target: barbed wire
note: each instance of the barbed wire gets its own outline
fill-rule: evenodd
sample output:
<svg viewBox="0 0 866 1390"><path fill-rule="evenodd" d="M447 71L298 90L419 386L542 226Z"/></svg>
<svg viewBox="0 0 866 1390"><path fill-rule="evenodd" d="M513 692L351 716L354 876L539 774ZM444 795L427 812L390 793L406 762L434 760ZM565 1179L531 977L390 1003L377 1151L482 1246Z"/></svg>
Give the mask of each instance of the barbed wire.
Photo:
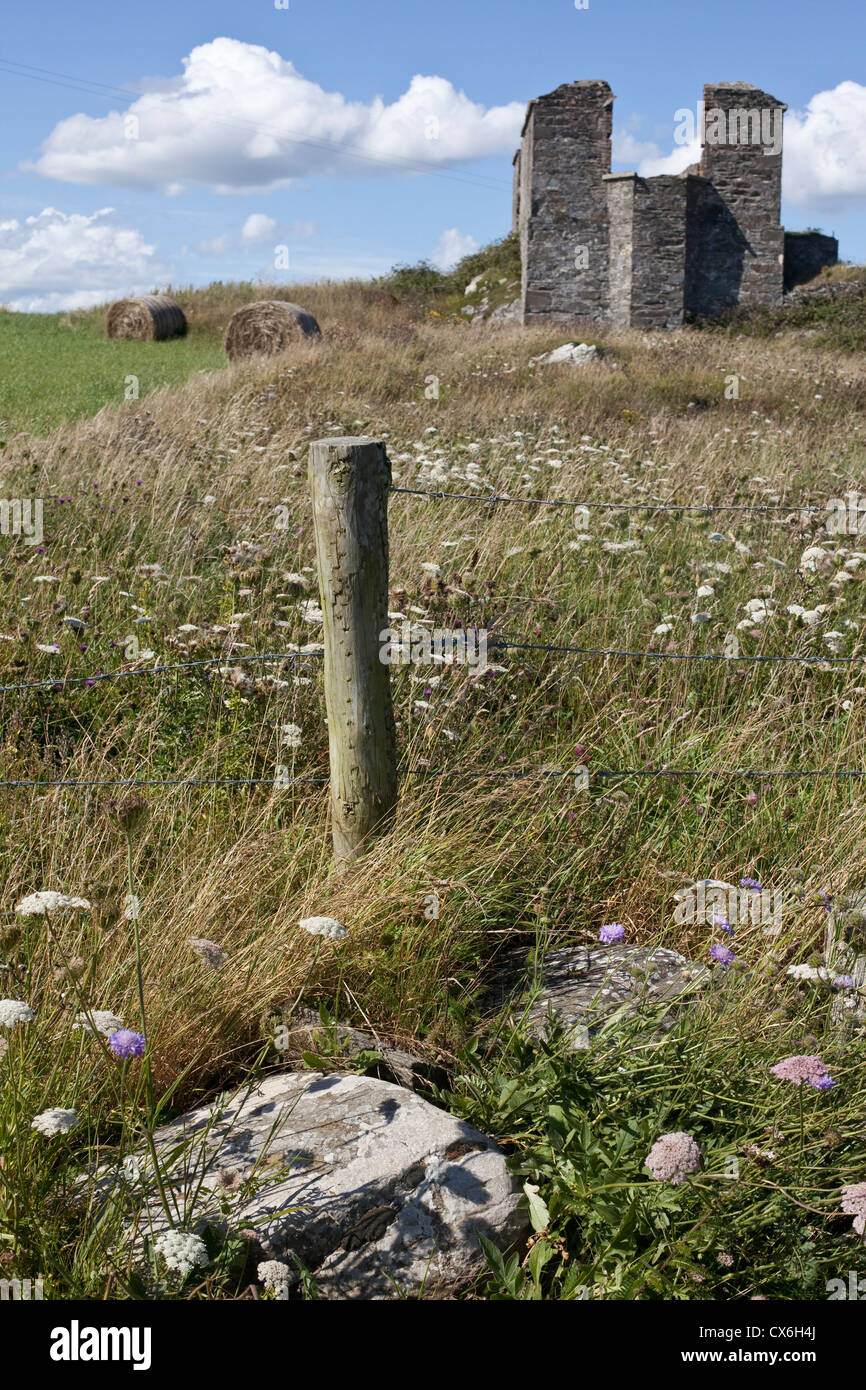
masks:
<svg viewBox="0 0 866 1390"><path fill-rule="evenodd" d="M318 650L307 652L295 652L276 654L231 655L197 660L189 662L122 671L95 674L87 676L47 677L42 681L24 683L16 685L0 686L0 694L28 690L55 690L69 684L94 684L102 681L158 674L212 665L261 661L270 662L321 657L324 652Z"/></svg>
<svg viewBox="0 0 866 1390"><path fill-rule="evenodd" d="M494 769L416 768L399 770L399 777L415 776L458 780L480 780L486 778L498 778L506 780L531 780L537 778L572 778L585 783L598 779L609 780L630 778L669 779L694 778L745 778L774 779L847 778L857 779L866 777L866 769L829 768L807 769L785 769L713 768L709 769L655 768L590 769L579 766L571 769ZM299 784L328 784L329 776L308 776L285 779L272 776L252 778L212 778L88 780L73 779L49 782L34 779L2 780L0 784L2 788L37 788L49 791L65 789L106 788L233 786L269 785L282 788Z"/></svg>
<svg viewBox="0 0 866 1390"><path fill-rule="evenodd" d="M553 498L530 498L496 494L466 494L392 486L389 490L393 493L447 500L463 500L492 505L501 503L572 508L578 510L659 511L676 512L690 511L706 514L721 512L749 512L820 513L829 511L828 507L815 504L710 504L659 502L633 503L601 502L586 502Z"/></svg>
<svg viewBox="0 0 866 1390"><path fill-rule="evenodd" d="M856 665L866 658L831 656L778 656L758 654L730 655L723 653L684 653L649 650L584 647L560 644L522 642L499 636L493 632L488 640L488 650L493 653L509 650L525 650L559 654L681 661L701 661L755 664L811 664L823 666ZM27 691L47 691L58 692L68 685L85 684L136 677L145 677L206 666L237 664L248 662L275 662L321 658L325 654L320 650L313 651L210 658L190 662L82 676L48 677L41 681L0 686L0 694Z"/></svg>
<svg viewBox="0 0 866 1390"><path fill-rule="evenodd" d="M593 655L687 661L713 661L757 663L858 664L862 658L829 656L727 655L723 653L684 653L638 650L591 648L551 644L514 642L507 638L500 638L494 635L492 641L488 643L488 650L533 650L566 654Z"/></svg>

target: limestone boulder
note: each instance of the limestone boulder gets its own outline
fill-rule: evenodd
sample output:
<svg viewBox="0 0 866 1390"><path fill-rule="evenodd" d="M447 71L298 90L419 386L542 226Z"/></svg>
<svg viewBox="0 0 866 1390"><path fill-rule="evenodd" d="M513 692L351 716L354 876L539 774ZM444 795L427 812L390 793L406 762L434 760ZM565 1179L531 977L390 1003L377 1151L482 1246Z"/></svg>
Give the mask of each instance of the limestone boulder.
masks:
<svg viewBox="0 0 866 1390"><path fill-rule="evenodd" d="M672 1026L675 1019L674 1003L682 1003L706 981L710 972L671 949L616 945L596 948L572 947L550 952L544 961L541 993L532 1006L527 1017L529 1028L536 1036L547 1036L550 1008L567 1033L570 1046L575 1050L588 1047L592 1036L615 1015L628 1019L643 1009L657 1012L657 1006L669 1002L672 1008L661 1016L662 1029Z"/></svg>
<svg viewBox="0 0 866 1390"><path fill-rule="evenodd" d="M299 1260L313 1275L320 1298L372 1300L446 1296L487 1267L477 1238L481 1233L503 1249L523 1240L529 1228L501 1149L481 1132L398 1085L365 1076L298 1072L275 1075L216 1110L212 1105L187 1113L155 1132L166 1184L177 1194L189 1188L191 1170L201 1177L201 1190L189 1227L198 1231L208 1225L248 1232L258 1258L285 1261L293 1270ZM166 1218L155 1196L146 1156L141 1156L138 1178L145 1215L137 1230L165 1231ZM238 1191L243 1195L227 1217L226 1195Z"/></svg>

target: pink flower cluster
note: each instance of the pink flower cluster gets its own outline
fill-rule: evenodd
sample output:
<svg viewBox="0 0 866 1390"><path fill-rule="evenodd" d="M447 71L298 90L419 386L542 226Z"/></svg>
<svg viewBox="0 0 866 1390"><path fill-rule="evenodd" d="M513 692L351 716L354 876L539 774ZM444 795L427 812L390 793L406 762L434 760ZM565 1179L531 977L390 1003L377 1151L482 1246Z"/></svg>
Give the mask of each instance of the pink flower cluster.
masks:
<svg viewBox="0 0 866 1390"><path fill-rule="evenodd" d="M827 1089L833 1084L825 1064L819 1055L799 1054L782 1059L770 1068L770 1073L780 1079L787 1080L798 1086L805 1082L817 1089Z"/></svg>
<svg viewBox="0 0 866 1390"><path fill-rule="evenodd" d="M699 1170L701 1158L701 1152L695 1140L686 1132L678 1131L662 1135L653 1145L645 1161L653 1177L657 1181L680 1185L691 1175Z"/></svg>

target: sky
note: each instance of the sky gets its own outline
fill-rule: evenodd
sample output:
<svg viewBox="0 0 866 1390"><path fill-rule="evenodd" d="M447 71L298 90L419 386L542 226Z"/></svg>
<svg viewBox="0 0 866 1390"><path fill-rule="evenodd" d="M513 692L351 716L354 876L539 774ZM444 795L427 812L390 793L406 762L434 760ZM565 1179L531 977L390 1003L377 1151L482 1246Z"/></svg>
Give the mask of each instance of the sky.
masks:
<svg viewBox="0 0 866 1390"><path fill-rule="evenodd" d="M843 259L866 262L866 8L856 0L727 0L700 5L682 0L345 0L147 0L147 5L104 0L46 0L38 6L7 6L0 41L0 304L29 313L88 307L128 293L238 279L291 283L381 275L396 265L428 259L443 268L510 229L511 164L528 100L578 78L605 78L614 90L613 169L677 173L697 156L683 140L683 111L695 111L705 82L747 80L786 104L782 221L790 229L817 227L838 236Z"/></svg>

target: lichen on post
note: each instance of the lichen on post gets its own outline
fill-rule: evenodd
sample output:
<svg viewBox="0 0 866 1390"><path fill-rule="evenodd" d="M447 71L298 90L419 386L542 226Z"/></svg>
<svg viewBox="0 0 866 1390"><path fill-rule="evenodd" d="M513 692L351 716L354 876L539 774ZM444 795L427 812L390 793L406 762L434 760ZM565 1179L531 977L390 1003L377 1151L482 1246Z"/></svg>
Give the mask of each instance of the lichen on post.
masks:
<svg viewBox="0 0 866 1390"><path fill-rule="evenodd" d="M380 635L387 627L389 557L387 515L391 470L383 443L364 437L344 437L313 441L310 446L309 467L321 602L324 619L324 671L330 759L332 834L337 863L354 860L391 823L397 799L396 742L389 667L380 660Z"/></svg>

